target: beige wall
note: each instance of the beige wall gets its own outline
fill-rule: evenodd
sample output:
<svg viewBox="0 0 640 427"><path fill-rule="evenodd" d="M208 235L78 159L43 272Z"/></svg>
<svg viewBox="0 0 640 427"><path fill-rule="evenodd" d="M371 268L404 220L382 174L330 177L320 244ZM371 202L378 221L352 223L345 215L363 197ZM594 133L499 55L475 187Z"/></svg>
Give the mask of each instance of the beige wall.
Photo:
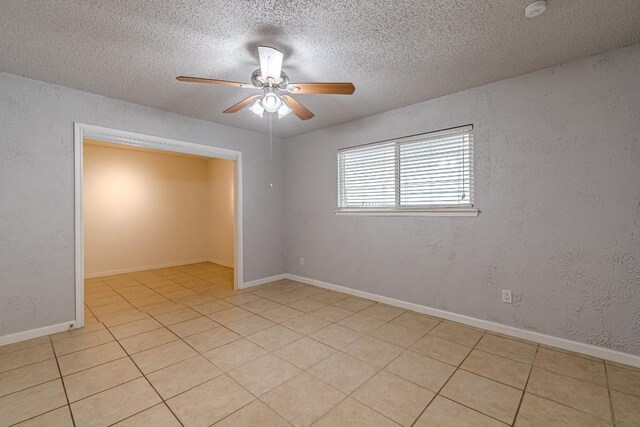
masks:
<svg viewBox="0 0 640 427"><path fill-rule="evenodd" d="M235 161L219 159L209 159L208 175L209 179L211 225L210 232L210 261L231 267L234 265L234 177Z"/></svg>
<svg viewBox="0 0 640 427"><path fill-rule="evenodd" d="M233 162L222 160L109 147L84 143L84 185L85 275L94 276L141 269L209 260L215 254L214 259L233 265L234 242L233 235L233 199L228 203L229 196L224 194L224 186L233 185ZM231 169L230 181L223 173ZM215 200L220 195L221 201Z"/></svg>

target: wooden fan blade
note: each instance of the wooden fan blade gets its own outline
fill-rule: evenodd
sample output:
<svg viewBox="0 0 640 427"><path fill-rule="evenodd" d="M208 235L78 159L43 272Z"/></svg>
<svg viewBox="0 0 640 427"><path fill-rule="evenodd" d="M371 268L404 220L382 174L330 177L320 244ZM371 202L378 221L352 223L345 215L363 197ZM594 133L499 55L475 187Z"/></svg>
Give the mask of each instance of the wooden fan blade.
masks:
<svg viewBox="0 0 640 427"><path fill-rule="evenodd" d="M251 84L222 80L211 79L194 77L186 76L180 76L175 79L185 82L204 83L220 85L235 87L260 89Z"/></svg>
<svg viewBox="0 0 640 427"><path fill-rule="evenodd" d="M299 119L303 120L307 120L313 118L314 114L303 105L299 102L290 96L286 95L282 95L282 97L293 112Z"/></svg>
<svg viewBox="0 0 640 427"><path fill-rule="evenodd" d="M249 105L250 104L260 97L260 95L255 95L246 98L223 111L223 113L234 113Z"/></svg>
<svg viewBox="0 0 640 427"><path fill-rule="evenodd" d="M329 94L350 95L355 92L355 87L352 83L347 82L343 83L292 83L287 86L288 91L295 94Z"/></svg>

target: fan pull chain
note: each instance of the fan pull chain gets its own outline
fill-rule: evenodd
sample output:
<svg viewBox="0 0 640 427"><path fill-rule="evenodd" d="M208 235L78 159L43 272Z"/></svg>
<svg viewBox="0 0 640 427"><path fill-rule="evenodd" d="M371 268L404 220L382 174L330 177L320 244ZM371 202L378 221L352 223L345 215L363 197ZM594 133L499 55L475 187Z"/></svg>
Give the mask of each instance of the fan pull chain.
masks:
<svg viewBox="0 0 640 427"><path fill-rule="evenodd" d="M271 179L272 177L272 114L269 114L269 167L269 181L270 179L269 187L273 189L273 183Z"/></svg>

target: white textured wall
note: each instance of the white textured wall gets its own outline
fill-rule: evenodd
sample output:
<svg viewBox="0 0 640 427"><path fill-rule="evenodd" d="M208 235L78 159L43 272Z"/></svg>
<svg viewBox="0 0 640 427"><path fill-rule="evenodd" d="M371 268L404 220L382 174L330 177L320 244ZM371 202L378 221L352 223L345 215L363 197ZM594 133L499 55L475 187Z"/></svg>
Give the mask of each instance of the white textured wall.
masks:
<svg viewBox="0 0 640 427"><path fill-rule="evenodd" d="M286 246L287 272L491 321L640 355L640 44L626 48L314 132L286 139ZM338 148L471 123L475 125L475 201L482 214L476 218L426 217L416 218L336 216L336 152ZM500 302L500 289L513 289L515 302L511 305ZM298 265L298 257L305 257L305 266Z"/></svg>
<svg viewBox="0 0 640 427"><path fill-rule="evenodd" d="M74 200L73 121L243 151L244 280L248 281L281 273L284 269L283 227L282 146L280 139L274 138L274 160L270 163L268 136L141 106L3 73L0 73L0 336L73 320L74 316ZM269 187L269 182L274 182L274 188Z"/></svg>
<svg viewBox="0 0 640 427"><path fill-rule="evenodd" d="M209 159L175 154L93 145L85 143L84 148L83 184L85 276L114 274L118 272L203 261L209 259L211 232L214 225L211 209L211 185L209 181ZM233 240L231 240L231 251L233 254Z"/></svg>

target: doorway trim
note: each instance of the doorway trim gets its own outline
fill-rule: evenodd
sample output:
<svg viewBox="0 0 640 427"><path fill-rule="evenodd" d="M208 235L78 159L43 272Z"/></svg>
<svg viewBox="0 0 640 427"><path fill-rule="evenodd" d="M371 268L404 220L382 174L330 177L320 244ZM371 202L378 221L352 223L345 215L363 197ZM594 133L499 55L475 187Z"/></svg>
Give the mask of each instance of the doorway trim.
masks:
<svg viewBox="0 0 640 427"><path fill-rule="evenodd" d="M234 235L235 239L234 268L234 288L239 289L243 287L243 250L242 174L242 152L228 149L198 144L166 138L74 122L74 210L75 246L75 321L72 327L77 328L84 326L84 246L83 189L83 142L86 137L103 141L194 155L231 160L235 160L234 194L235 220Z"/></svg>

